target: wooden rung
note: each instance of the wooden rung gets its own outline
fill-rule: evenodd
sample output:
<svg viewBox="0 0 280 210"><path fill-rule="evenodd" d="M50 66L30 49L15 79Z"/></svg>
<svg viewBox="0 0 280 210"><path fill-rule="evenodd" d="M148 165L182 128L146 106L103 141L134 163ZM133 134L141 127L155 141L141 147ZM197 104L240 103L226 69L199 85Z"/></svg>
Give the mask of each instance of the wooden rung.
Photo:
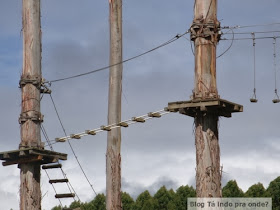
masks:
<svg viewBox="0 0 280 210"><path fill-rule="evenodd" d="M161 114L157 112L153 113L152 112L148 113L149 118L150 117L159 118L161 117Z"/></svg>
<svg viewBox="0 0 280 210"><path fill-rule="evenodd" d="M119 124L118 122L118 126L124 127L128 127L129 126L128 123L124 122L120 122Z"/></svg>
<svg viewBox="0 0 280 210"><path fill-rule="evenodd" d="M86 130L85 133L89 135L96 135L96 132L93 130Z"/></svg>
<svg viewBox="0 0 280 210"><path fill-rule="evenodd" d="M111 131L111 127L109 126L101 126L100 129L103 130L107 131Z"/></svg>
<svg viewBox="0 0 280 210"><path fill-rule="evenodd" d="M68 182L68 179L57 179L53 180L49 180L50 185L51 184L56 183L63 183Z"/></svg>
<svg viewBox="0 0 280 210"><path fill-rule="evenodd" d="M55 198L68 198L75 197L75 194L73 193L70 193L66 194L57 194L56 193Z"/></svg>
<svg viewBox="0 0 280 210"><path fill-rule="evenodd" d="M145 121L145 119L140 117L136 118L138 117L134 117L133 116L132 121L141 122L139 123L144 123Z"/></svg>
<svg viewBox="0 0 280 210"><path fill-rule="evenodd" d="M43 164L42 169L49 169L60 168L63 166L60 164L53 164L49 165L44 165Z"/></svg>
<svg viewBox="0 0 280 210"><path fill-rule="evenodd" d="M71 133L70 138L75 139L81 139L81 136L76 134L72 134Z"/></svg>

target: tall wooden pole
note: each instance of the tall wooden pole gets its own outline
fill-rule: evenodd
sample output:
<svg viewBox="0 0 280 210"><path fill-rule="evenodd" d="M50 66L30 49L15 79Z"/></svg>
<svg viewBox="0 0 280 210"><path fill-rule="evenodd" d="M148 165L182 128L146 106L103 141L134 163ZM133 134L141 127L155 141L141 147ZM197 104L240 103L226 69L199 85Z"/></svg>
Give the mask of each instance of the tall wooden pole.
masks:
<svg viewBox="0 0 280 210"><path fill-rule="evenodd" d="M22 108L19 120L21 127L21 138L20 149L25 148L42 148L40 132L40 124L42 120L42 116L40 112L40 98L41 76L41 34L40 11L40 0L22 0L23 48L23 67L20 85L22 92ZM40 164L35 162L36 163L27 163L19 165L21 171L20 174L20 210L41 210L40 170Z"/></svg>
<svg viewBox="0 0 280 210"><path fill-rule="evenodd" d="M196 0L194 10L194 18L191 30L191 38L194 42L195 48L195 86L193 94L193 100L202 99L218 99L219 97L216 84L216 47L219 40L219 32L220 24L217 18L217 0ZM196 155L196 187L197 197L221 197L221 184L220 161L220 152L218 136L218 115L214 112L200 112L198 111L195 118L195 133Z"/></svg>
<svg viewBox="0 0 280 210"><path fill-rule="evenodd" d="M121 210L121 157L121 130L119 127L108 132L107 142L106 163L106 210ZM109 0L110 16L110 65L116 64L122 62L122 0ZM109 125L120 122L121 120L121 108L122 86L122 64L110 67L109 90L108 120Z"/></svg>

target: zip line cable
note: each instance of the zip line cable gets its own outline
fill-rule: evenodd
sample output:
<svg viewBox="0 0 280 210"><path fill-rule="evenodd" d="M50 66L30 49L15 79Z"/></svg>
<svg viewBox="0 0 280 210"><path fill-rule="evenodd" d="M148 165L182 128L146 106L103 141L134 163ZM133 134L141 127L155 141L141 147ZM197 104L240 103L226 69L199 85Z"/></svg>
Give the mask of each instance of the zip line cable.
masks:
<svg viewBox="0 0 280 210"><path fill-rule="evenodd" d="M221 57L230 50L234 42L235 36L235 34L233 30L231 29L230 29L232 32L232 38L230 46L221 54L216 58L219 58Z"/></svg>
<svg viewBox="0 0 280 210"><path fill-rule="evenodd" d="M259 34L274 33L280 33L280 31L257 31L252 33ZM253 32L235 32L235 34L250 34ZM230 29L230 30L222 34L223 35L229 34L229 31L234 29Z"/></svg>
<svg viewBox="0 0 280 210"><path fill-rule="evenodd" d="M260 39L274 39L274 37L276 38L280 38L280 36L267 36L265 37L256 37L254 38L255 40ZM234 38L234 42L236 40L253 40L253 38L245 37L247 38ZM220 40L227 41L231 41L231 39L223 38ZM253 31L252 33L254 33Z"/></svg>
<svg viewBox="0 0 280 210"><path fill-rule="evenodd" d="M97 196L97 194L93 187L93 186L89 180L89 179L86 174L76 154L73 147L72 146L69 140L68 143L71 149L72 153L73 153L77 163L78 163L79 166L83 174L91 188L95 195ZM55 103L53 98L51 94L49 94L54 108L59 121L62 128L65 136L67 136L67 134L62 122L62 121L59 114Z"/></svg>
<svg viewBox="0 0 280 210"><path fill-rule="evenodd" d="M264 26L279 25L280 25L280 23L276 22L276 23L260 24L250 25L238 26L240 25L232 26L225 26L221 28L223 29L231 29L229 28L233 29L248 28L255 27Z"/></svg>
<svg viewBox="0 0 280 210"><path fill-rule="evenodd" d="M178 34L166 42L152 49L140 54L127 59L122 61L118 63L107 66L97 69L87 72L71 76L63 78L47 81L43 82L45 83L49 83L49 84L57 82L71 79L87 75L91 74L108 69L111 67L113 67L122 64L140 57L152 52L156 50L172 43L180 38L186 34L189 33L189 30L182 34Z"/></svg>

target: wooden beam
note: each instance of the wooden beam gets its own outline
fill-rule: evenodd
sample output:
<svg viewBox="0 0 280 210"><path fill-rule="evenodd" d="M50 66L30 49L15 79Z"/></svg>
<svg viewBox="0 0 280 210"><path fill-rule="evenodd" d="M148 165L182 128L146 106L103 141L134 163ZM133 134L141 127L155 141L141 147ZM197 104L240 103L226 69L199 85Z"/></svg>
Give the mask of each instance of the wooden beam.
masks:
<svg viewBox="0 0 280 210"><path fill-rule="evenodd" d="M66 194L57 194L56 193L55 198L68 198L75 197L75 194L73 193L70 193Z"/></svg>
<svg viewBox="0 0 280 210"><path fill-rule="evenodd" d="M37 156L30 157L26 158L23 158L15 160L7 161L2 163L3 166L7 166L15 164L27 164L29 163L42 161L43 157L44 156L39 155Z"/></svg>
<svg viewBox="0 0 280 210"><path fill-rule="evenodd" d="M44 169L52 169L61 168L62 166L62 164L52 164L48 165L44 165L43 164L42 169L46 170Z"/></svg>
<svg viewBox="0 0 280 210"><path fill-rule="evenodd" d="M67 183L68 181L68 179L57 179L53 180L49 180L50 185L51 184L56 183Z"/></svg>

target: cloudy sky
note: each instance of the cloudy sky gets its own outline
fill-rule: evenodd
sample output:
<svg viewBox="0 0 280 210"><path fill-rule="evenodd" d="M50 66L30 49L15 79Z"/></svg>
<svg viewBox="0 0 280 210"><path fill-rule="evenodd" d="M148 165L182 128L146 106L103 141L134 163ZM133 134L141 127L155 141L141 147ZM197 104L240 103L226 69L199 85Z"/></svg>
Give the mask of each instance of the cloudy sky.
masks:
<svg viewBox="0 0 280 210"><path fill-rule="evenodd" d="M256 105L249 102L253 87L253 57L252 40L236 41L228 52L217 60L217 73L218 91L222 98L244 105L244 113L235 114L230 118L221 118L219 125L220 131L221 162L224 170L223 183L234 178L245 192L253 183L262 182L266 188L270 181L280 175L280 132L279 128L280 112L279 104L273 104L274 90L273 51L272 39L257 40L256 48L257 94L259 101ZM195 150L193 130L193 119L179 114L170 114L158 119L151 120L144 124L138 124L122 130L122 189L135 197L146 188L153 193L164 184L169 188L175 189L181 185L195 185ZM43 77L49 81L89 71L108 65L109 47L108 1L104 0L75 0L42 0L41 7L43 39L43 54L42 65ZM166 107L168 102L188 100L193 88L194 70L194 60L189 41L182 37L174 43L142 57L124 64L123 81L123 107L122 116L124 120ZM123 25L124 59L137 55L161 44L178 34L187 31L192 21L194 0L146 0L136 1L123 0ZM18 118L20 111L20 91L18 84L22 67L21 1L0 1L0 96L1 100L0 145L1 151L17 149L20 141ZM97 128L107 123L108 70L86 76L52 84L53 97L66 130L67 134L81 132L87 129ZM263 25L280 22L280 0L220 0L218 8L218 18L223 26ZM101 133L96 136L71 141L74 150L94 188L99 194L105 191L105 173L106 133ZM16 166L0 167L0 209L19 209L19 170ZM94 194L79 168L74 156L67 143L54 144L54 150L68 154L68 160L63 163L63 168L82 202L92 200ZM44 126L50 139L64 136L48 94L42 99L42 112L45 116ZM49 209L58 204L44 171L42 171L42 209ZM237 32L280 31L280 25L275 24L233 30ZM230 41L221 41L218 47L218 55L224 52L230 45ZM277 39L278 80L280 84L280 39ZM55 171L49 172L51 178L61 178L62 174ZM59 193L68 192L66 186L56 185ZM276 32L268 34L257 34L257 36L272 36L280 34ZM63 199L63 205L67 205L74 200ZM235 34L235 38L251 36ZM230 39L231 34L223 37Z"/></svg>

